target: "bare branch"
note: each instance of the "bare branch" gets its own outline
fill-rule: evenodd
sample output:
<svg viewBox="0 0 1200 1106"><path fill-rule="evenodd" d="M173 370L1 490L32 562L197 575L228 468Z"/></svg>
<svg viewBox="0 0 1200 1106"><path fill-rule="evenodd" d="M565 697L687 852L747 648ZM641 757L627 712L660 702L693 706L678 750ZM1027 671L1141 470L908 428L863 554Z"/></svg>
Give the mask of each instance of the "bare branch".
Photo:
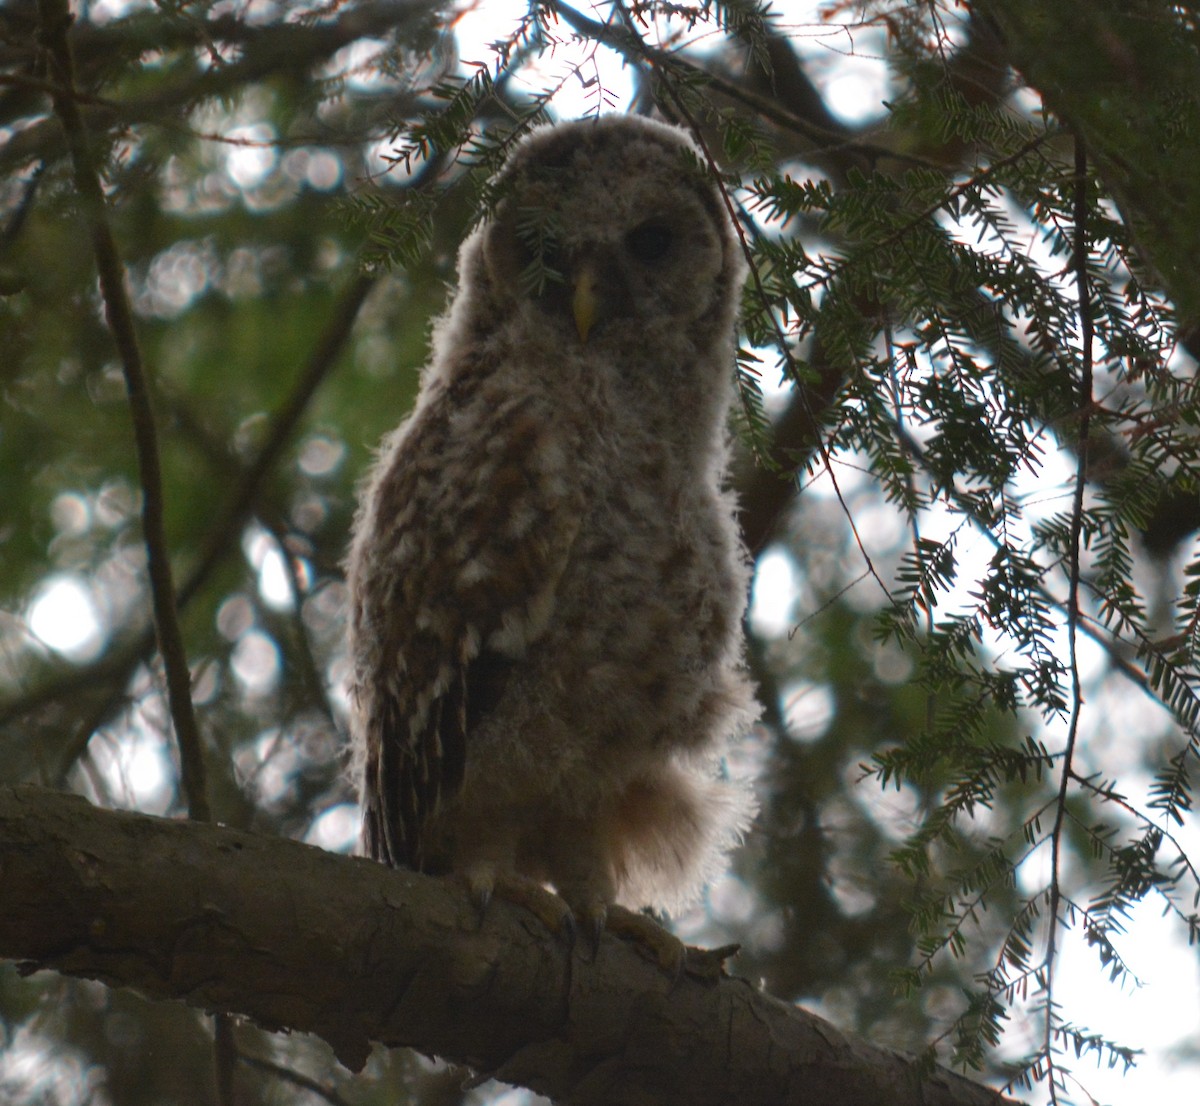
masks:
<svg viewBox="0 0 1200 1106"><path fill-rule="evenodd" d="M854 1038L809 1013L771 998L743 979L670 979L629 945L606 934L595 957L584 957L518 907L496 900L480 920L460 885L329 853L288 840L264 838L219 827L104 811L66 794L23 787L0 789L0 869L4 873L5 908L0 914L0 955L23 960L25 973L46 968L254 1019L265 1026L317 1033L354 1069L364 1064L372 1041L415 1047L576 1106L593 1104L719 1106L828 1102L847 1106L1004 1106L1004 1097L942 1068L924 1075L912 1059Z"/></svg>
<svg viewBox="0 0 1200 1106"><path fill-rule="evenodd" d="M210 817L200 736L191 698L190 674L178 616L165 534L162 472L153 410L125 281L125 272L108 219L106 202L85 127L73 95L74 81L73 66L67 34L72 19L66 0L39 0L38 11L48 60L59 90L52 95L55 111L67 137L76 183L92 239L106 318L120 356L134 431L142 496L143 538L147 553L156 634L164 665L170 710L179 747L182 783L191 817L204 821Z"/></svg>
<svg viewBox="0 0 1200 1106"><path fill-rule="evenodd" d="M326 326L287 398L274 415L259 452L237 479L231 497L217 514L198 562L180 584L174 601L180 610L194 598L224 559L236 552L238 547L228 537L239 530L254 509L264 483L294 435L315 394L332 371L348 341L360 308L378 279L371 274L358 274L350 281L334 305ZM115 689L96 710L88 713L94 723L81 729L79 737L64 758L56 777L61 784L96 727L110 717L135 669L154 646L153 629L147 628L118 650L85 667L67 669L0 708L0 726L11 724L39 709L57 702L70 702L98 687Z"/></svg>
<svg viewBox="0 0 1200 1106"><path fill-rule="evenodd" d="M1088 163L1084 141L1077 135L1075 141L1075 181L1073 266L1078 300L1080 352L1079 371L1079 432L1068 563L1067 628L1071 697L1071 712L1050 839L1052 851L1047 919L1046 984L1044 1050L1049 1071L1047 1083L1052 1103L1058 1104L1053 1038L1059 1017L1053 999L1057 965L1056 955L1061 897L1061 856L1069 787L1074 773L1074 759L1083 705L1082 685L1077 654L1084 493L1088 468L1090 423L1093 403L1093 323L1087 262L1088 258L1087 193Z"/></svg>
<svg viewBox="0 0 1200 1106"><path fill-rule="evenodd" d="M298 1071L262 1058L242 1053L237 1058L245 1065L270 1073L282 1081L290 1083L322 1098L333 1106L348 1106L347 1101L333 1090Z"/></svg>

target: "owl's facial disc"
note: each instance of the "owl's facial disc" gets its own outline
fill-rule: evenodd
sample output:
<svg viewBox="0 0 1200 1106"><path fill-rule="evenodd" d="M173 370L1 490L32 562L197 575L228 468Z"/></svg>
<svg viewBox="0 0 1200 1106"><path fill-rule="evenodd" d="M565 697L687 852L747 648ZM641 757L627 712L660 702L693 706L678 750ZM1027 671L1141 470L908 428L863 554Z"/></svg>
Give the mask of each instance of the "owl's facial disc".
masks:
<svg viewBox="0 0 1200 1106"><path fill-rule="evenodd" d="M599 343L629 350L637 345L637 328L658 320L686 330L705 315L725 259L718 224L699 190L675 187L669 207L660 193L672 183L655 174L649 184L621 193L608 179L600 179L580 197L562 187L562 181L516 177L485 234L484 252L491 285L504 312L527 303L566 341L593 348Z"/></svg>

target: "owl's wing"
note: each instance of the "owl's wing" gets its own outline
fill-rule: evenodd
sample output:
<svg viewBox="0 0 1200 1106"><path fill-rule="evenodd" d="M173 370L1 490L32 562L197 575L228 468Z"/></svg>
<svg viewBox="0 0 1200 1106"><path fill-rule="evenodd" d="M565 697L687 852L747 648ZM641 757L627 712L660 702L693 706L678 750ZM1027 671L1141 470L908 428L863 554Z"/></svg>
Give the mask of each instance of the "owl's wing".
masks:
<svg viewBox="0 0 1200 1106"><path fill-rule="evenodd" d="M426 820L460 787L469 754L469 734L503 693L506 672L545 630L583 511L563 478L568 459L552 426L522 405L501 403L467 435L459 416L452 436L450 411L425 412L383 461L371 493L371 521L351 554L356 675L354 683L365 743L362 786L364 850L375 859L421 871L427 863L422 837Z"/></svg>

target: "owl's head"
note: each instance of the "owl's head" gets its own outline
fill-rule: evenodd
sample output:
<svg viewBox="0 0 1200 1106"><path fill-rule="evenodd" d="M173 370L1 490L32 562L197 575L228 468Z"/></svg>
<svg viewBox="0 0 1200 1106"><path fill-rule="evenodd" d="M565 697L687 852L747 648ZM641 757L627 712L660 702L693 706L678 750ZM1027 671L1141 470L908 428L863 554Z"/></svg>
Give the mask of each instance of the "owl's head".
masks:
<svg viewBox="0 0 1200 1106"><path fill-rule="evenodd" d="M612 344L629 343L644 326L678 328L708 345L714 335L731 334L744 265L722 196L695 145L681 129L638 117L611 115L536 129L519 145L494 183L493 213L476 234L478 252L464 250L464 278L478 285L500 314L529 309L565 342Z"/></svg>

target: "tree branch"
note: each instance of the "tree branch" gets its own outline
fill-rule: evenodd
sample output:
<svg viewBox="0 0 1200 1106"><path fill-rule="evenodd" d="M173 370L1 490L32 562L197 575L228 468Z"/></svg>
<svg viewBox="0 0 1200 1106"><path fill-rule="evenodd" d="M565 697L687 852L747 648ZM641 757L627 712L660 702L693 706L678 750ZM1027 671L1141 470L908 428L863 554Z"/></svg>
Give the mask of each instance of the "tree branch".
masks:
<svg viewBox="0 0 1200 1106"><path fill-rule="evenodd" d="M1092 167L1103 181L1134 240L1134 248L1147 272L1138 276L1162 284L1169 292L1184 324L1200 319L1200 274L1194 261L1200 246L1200 159L1193 137L1200 115L1200 68L1195 63L1197 43L1193 8L1156 0L1131 5L1123 0L1064 0L1048 5L1038 0L971 0L969 7L994 24L1010 64L1043 99L1047 106L1087 143ZM1062 49L1068 35L1074 47Z"/></svg>
<svg viewBox="0 0 1200 1106"><path fill-rule="evenodd" d="M239 547L228 538L238 532L252 513L264 485L302 421L315 394L332 371L345 348L362 305L377 279L374 275L358 273L350 280L333 306L328 322L289 394L275 412L259 452L236 479L231 496L216 514L197 561L175 592L175 608L182 610L199 592L222 561ZM153 626L134 631L126 642L97 661L80 668L68 667L54 674L10 702L0 704L0 727L11 725L32 712L54 703L71 702L97 688L109 687L109 693L100 707L89 715L97 721L81 729L78 741L72 743L53 777L61 783L99 725L119 702L136 666L149 654L155 644Z"/></svg>
<svg viewBox="0 0 1200 1106"><path fill-rule="evenodd" d="M39 17L49 65L61 91L53 93L54 108L68 141L76 185L91 235L107 322L120 355L133 425L143 503L142 518L157 642L163 659L169 706L180 754L181 777L190 816L202 821L210 818L201 741L191 698L190 673L179 622L165 532L162 470L154 414L125 281L125 272L108 219L106 201L84 123L74 100L74 73L67 33L72 18L66 0L39 0Z"/></svg>
<svg viewBox="0 0 1200 1106"><path fill-rule="evenodd" d="M363 1066L373 1040L445 1057L569 1104L726 1106L823 1102L852 1106L1004 1106L1003 1096L941 1068L923 1077L912 1059L852 1037L810 1014L772 999L741 979L673 981L624 942L606 934L593 960L570 950L525 912L503 901L490 904L481 922L458 883L388 869L363 859L339 857L289 840L259 837L215 826L100 810L74 796L21 786L0 789L0 862L6 901L0 916L0 956L23 960L23 973L47 968L207 1009L241 1014L269 1027L317 1033L354 1069Z"/></svg>
<svg viewBox="0 0 1200 1106"><path fill-rule="evenodd" d="M199 103L218 97L234 97L258 80L322 80L317 70L344 47L360 40L417 34L438 8L431 0L377 0L350 8L328 21L255 24L231 13L212 19L123 19L99 26L84 20L71 32L79 78L70 96L85 107L83 117L92 134L108 133L112 128L145 123L189 129L187 113ZM114 58L136 58L149 54L194 58L207 51L210 63L193 62L175 67L150 93L120 100L99 96L87 90L102 82ZM31 160L56 160L63 146L50 121L38 119L0 143L0 176ZM57 83L26 73L4 83L23 94L54 91ZM24 26L13 26L0 6L0 47L8 40L19 44L28 32ZM12 49L5 60L10 65L29 63L24 50ZM23 105L2 105L5 119L26 115ZM398 110L401 94L392 91L381 109ZM330 143L330 134L313 135L304 141ZM216 45L224 46L230 59L222 61Z"/></svg>

